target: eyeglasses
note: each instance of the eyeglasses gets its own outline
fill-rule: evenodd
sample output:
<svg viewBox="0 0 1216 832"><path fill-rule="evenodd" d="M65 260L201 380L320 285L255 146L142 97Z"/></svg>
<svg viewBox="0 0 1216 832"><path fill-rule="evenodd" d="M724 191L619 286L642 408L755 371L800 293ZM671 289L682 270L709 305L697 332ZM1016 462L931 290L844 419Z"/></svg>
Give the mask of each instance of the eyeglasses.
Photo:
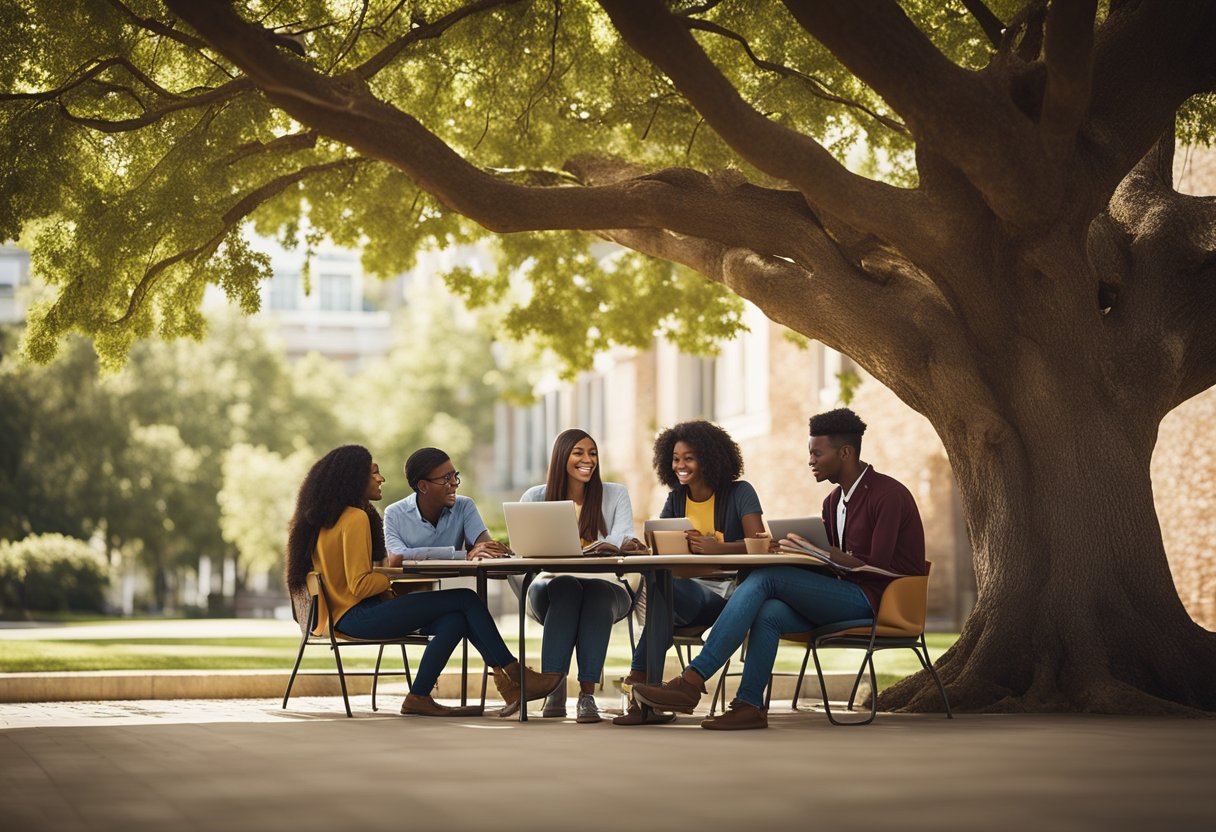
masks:
<svg viewBox="0 0 1216 832"><path fill-rule="evenodd" d="M426 481L445 486L453 484L459 486L461 482L460 471L452 471L440 478L424 478Z"/></svg>

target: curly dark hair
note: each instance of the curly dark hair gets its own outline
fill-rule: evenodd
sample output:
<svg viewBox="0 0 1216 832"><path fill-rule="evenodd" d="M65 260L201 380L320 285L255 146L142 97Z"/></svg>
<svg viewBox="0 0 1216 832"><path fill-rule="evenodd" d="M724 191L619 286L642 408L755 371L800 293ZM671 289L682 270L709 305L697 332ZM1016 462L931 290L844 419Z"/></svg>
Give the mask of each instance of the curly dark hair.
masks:
<svg viewBox="0 0 1216 832"><path fill-rule="evenodd" d="M834 410L813 416L809 419L809 428L810 436L827 436L832 446L837 449L845 445L852 445L860 457L862 438L867 426L850 408L839 408Z"/></svg>
<svg viewBox="0 0 1216 832"><path fill-rule="evenodd" d="M307 575L313 568L312 556L321 530L333 526L347 507L360 508L367 513L371 527L373 561L383 559L385 552L382 520L375 508L365 499L373 462L371 453L360 445L345 445L332 450L313 465L300 487L294 514L290 522L285 567L285 577L289 592L296 593L304 589Z"/></svg>
<svg viewBox="0 0 1216 832"><path fill-rule="evenodd" d="M680 442L688 444L695 452L703 478L712 488L715 493L721 493L743 473L743 461L739 447L725 430L707 421L697 420L677 424L659 434L654 443L653 466L660 482L672 490L678 489L680 484L672 468L672 459L675 445Z"/></svg>

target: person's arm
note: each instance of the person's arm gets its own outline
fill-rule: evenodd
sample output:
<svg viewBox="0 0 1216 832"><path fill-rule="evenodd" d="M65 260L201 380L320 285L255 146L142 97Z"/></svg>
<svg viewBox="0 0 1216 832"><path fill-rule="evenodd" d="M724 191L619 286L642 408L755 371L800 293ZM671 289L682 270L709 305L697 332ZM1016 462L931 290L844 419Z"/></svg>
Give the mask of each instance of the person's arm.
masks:
<svg viewBox="0 0 1216 832"><path fill-rule="evenodd" d="M622 485L611 483L603 483L604 489L602 501L602 508L608 528L604 540L618 547L622 546L626 541L634 538L634 519L628 490Z"/></svg>
<svg viewBox="0 0 1216 832"><path fill-rule="evenodd" d="M463 524L465 541L472 541L472 545L468 546L465 556L469 561L484 558L496 558L509 556L511 552L506 546L492 538L474 503L469 499Z"/></svg>
<svg viewBox="0 0 1216 832"><path fill-rule="evenodd" d="M387 590L391 582L387 576L372 570L372 548L370 522L365 513L360 512L361 517L356 517L341 523L340 536L342 549L343 567L347 583L353 595L361 599L373 597Z"/></svg>

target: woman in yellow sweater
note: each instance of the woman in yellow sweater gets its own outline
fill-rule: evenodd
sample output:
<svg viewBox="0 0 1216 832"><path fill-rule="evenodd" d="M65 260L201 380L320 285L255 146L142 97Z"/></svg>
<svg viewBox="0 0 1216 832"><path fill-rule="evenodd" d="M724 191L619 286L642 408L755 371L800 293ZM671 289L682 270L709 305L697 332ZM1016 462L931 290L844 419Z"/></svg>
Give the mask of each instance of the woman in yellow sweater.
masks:
<svg viewBox="0 0 1216 832"><path fill-rule="evenodd" d="M372 570L373 561L384 558L383 522L371 502L380 499L384 479L367 448L351 444L331 450L313 466L301 486L289 531L286 565L286 582L291 593L303 591L309 571L320 572L336 630L356 638L398 637L417 631L431 636L400 712L428 716L452 716L462 712L435 702L430 694L456 645L466 636L492 669L498 691L509 707L519 700L520 666L502 639L483 601L470 589L457 589L392 596L388 577ZM526 667L528 699L542 699L563 681L560 673L540 674Z"/></svg>

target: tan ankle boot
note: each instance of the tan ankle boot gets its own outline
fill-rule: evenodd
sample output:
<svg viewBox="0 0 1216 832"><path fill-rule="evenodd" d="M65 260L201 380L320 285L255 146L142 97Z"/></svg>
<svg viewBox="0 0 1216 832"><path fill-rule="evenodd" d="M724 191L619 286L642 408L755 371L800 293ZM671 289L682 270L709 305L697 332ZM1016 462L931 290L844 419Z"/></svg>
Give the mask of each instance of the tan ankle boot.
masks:
<svg viewBox="0 0 1216 832"><path fill-rule="evenodd" d="M517 660L508 665L498 668L493 668L493 674L496 687L508 706L513 705L519 701L520 683L520 666ZM545 698L562 683L564 676L562 672L539 673L529 668L523 668L523 672L527 674L526 678L527 696L528 701Z"/></svg>

